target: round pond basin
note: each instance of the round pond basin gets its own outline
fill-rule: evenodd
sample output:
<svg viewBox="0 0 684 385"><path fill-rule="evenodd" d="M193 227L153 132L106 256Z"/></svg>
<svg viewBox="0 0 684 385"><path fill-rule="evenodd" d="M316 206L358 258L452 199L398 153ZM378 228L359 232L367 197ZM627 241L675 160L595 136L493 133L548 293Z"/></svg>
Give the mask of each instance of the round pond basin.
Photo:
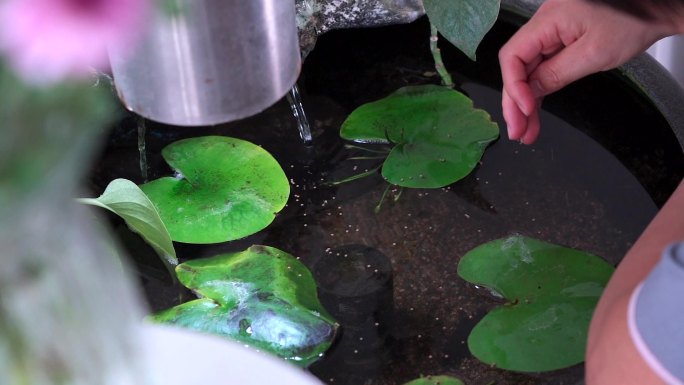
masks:
<svg viewBox="0 0 684 385"><path fill-rule="evenodd" d="M365 312L369 317L345 317L346 306L328 309L350 321L326 356L308 369L326 384L401 384L425 374L449 374L463 379L467 384L575 384L583 379L583 365L545 373L515 373L488 366L471 355L465 342L470 331L486 313L502 301L457 277L459 257L478 245L516 233L593 253L616 265L684 175L684 156L671 126L644 93L617 70L591 76L544 100L541 137L531 147L507 140L500 105L501 79L496 55L501 44L515 31L520 19L505 13L480 46L477 62L473 62L442 41L444 61L460 89L471 97L477 107L485 109L500 126L501 138L489 146L475 171L462 180L442 189L405 189L395 201L399 191L393 188L376 214L375 209L388 186L379 174L336 186L325 184L374 168L379 160L348 160L357 153L345 147L338 134L342 121L358 106L384 97L404 85L439 84L428 46L429 26L425 18L407 25L368 29L332 31L322 36L305 62L299 85L314 137L313 146L303 146L286 100L253 117L219 126L191 128L175 127L147 122L146 146L149 180L171 174L160 155L162 147L182 138L207 135L225 135L245 139L262 146L279 161L292 185L288 204L267 229L245 239L214 245L175 244L181 261L245 249L254 243L272 246L292 254L312 269L347 246L368 247L385 257L391 272L361 304L376 308L351 309L354 313ZM141 184L136 119L128 116L113 130L100 160L90 176L93 194L98 195L113 178L127 178ZM153 312L178 304L179 293L187 299L192 296L173 286L161 262L148 247L114 218L115 227L135 262L144 291ZM342 295L340 301L355 303Z"/></svg>

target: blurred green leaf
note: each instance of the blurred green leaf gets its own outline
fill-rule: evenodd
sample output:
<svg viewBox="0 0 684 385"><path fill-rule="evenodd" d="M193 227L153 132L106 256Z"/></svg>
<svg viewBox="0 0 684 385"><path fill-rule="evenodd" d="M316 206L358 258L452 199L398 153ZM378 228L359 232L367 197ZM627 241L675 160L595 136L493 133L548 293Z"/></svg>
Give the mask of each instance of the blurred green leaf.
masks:
<svg viewBox="0 0 684 385"><path fill-rule="evenodd" d="M109 210L123 219L132 231L139 234L146 242L150 244L166 263L174 266L178 264L175 250L169 234L157 211L152 203L136 184L126 179L116 179L111 182L99 198L82 198L77 200L81 203L96 206Z"/></svg>
<svg viewBox="0 0 684 385"><path fill-rule="evenodd" d="M382 175L389 183L403 187L420 188L437 188L446 186L468 175L476 166L488 144L497 138L499 134L498 126L493 122L485 111L474 108L471 100L461 93L445 87L433 85L404 87L383 99L360 106L343 123L340 134L342 138L362 143L382 143L394 145L382 168Z"/></svg>
<svg viewBox="0 0 684 385"><path fill-rule="evenodd" d="M589 322L597 302L614 269L602 259L588 253L521 236L513 236L508 238L495 240L477 247L463 256L458 266L458 274L469 282L489 288L504 297L507 303L492 310L473 329L468 339L468 345L471 353L483 362L505 369L526 372L550 371L583 362Z"/></svg>
<svg viewBox="0 0 684 385"><path fill-rule="evenodd" d="M174 241L199 244L216 243L239 239L255 233L267 227L286 203L289 196L290 188L286 175L276 160L263 148L241 139L217 136L206 136L177 141L164 148L162 154L165 160L179 175L175 177L164 177L139 186L154 204Z"/></svg>
<svg viewBox="0 0 684 385"><path fill-rule="evenodd" d="M175 269L181 283L202 297L151 316L151 321L181 326L230 338L271 353L302 366L308 366L320 357L329 347L335 335L338 325L319 302L315 282L309 270L293 256L275 248L255 245L244 251L189 261L181 264Z"/></svg>
<svg viewBox="0 0 684 385"><path fill-rule="evenodd" d="M430 21L446 39L472 59L476 60L476 50L483 38L494 24L498 16L500 8L500 0L423 0L424 7Z"/></svg>
<svg viewBox="0 0 684 385"><path fill-rule="evenodd" d="M2 135L0 142L0 205L0 212L15 209L19 201L29 198L26 193L33 192L41 194L47 191L40 187L49 184L60 191L70 193L78 183L78 178L85 172L96 149L95 143L106 127L114 121L116 108L115 97L107 86L95 87L87 82L75 81L39 87L23 83L0 59L0 92L5 96L0 103L0 131Z"/></svg>

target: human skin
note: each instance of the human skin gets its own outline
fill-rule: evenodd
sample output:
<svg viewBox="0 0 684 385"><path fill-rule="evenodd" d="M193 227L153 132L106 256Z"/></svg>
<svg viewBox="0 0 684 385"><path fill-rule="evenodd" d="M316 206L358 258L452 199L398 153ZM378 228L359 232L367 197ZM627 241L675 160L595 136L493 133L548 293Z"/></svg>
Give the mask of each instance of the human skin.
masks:
<svg viewBox="0 0 684 385"><path fill-rule="evenodd" d="M613 69L641 53L656 41L667 36L684 32L682 19L668 16L646 21L602 5L587 2L583 0L549 0L544 2L535 14L500 50L499 57L504 84L502 101L503 113L507 126L509 138L527 144L533 143L540 133L539 107L544 96L557 91L572 82L592 73Z"/></svg>
<svg viewBox="0 0 684 385"><path fill-rule="evenodd" d="M556 91L570 83L589 74L614 68L642 52L660 38L684 32L684 13L673 12L645 21L608 7L579 0L547 0L530 20L502 47L499 56L504 83L502 102L509 138L527 144L533 143L539 135L539 107L544 96ZM630 337L627 322L627 309L630 297L637 285L643 281L661 257L663 250L672 242L684 240L684 182L682 182L665 205L622 260L606 288L597 306L590 325L586 359L586 384L591 385L613 384L630 385L662 384L662 380L655 374L641 357Z"/></svg>
<svg viewBox="0 0 684 385"><path fill-rule="evenodd" d="M684 181L683 181L625 256L617 268L600 299L592 319L589 331L586 362L586 374L587 384L655 384L664 383L650 369L638 353L629 334L627 326L627 306L631 295L636 286L643 281L659 260L663 251L671 243L684 240L684 222L681 217L684 212Z"/></svg>

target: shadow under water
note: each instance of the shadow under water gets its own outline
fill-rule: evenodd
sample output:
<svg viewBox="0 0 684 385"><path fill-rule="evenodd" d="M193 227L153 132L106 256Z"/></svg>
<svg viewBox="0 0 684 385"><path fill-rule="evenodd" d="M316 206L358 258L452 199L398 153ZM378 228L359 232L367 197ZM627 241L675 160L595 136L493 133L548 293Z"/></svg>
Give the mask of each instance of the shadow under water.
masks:
<svg viewBox="0 0 684 385"><path fill-rule="evenodd" d="M356 294L367 309L353 309L358 316L345 318L342 336L325 357L309 369L327 384L402 384L421 375L448 374L462 378L467 384L575 384L583 378L583 365L546 373L514 373L487 366L468 353L466 336L481 317L501 301L458 278L456 270L460 256L482 243L517 233L593 253L617 264L682 177L684 161L678 142L662 117L644 96L615 71L589 77L546 99L540 140L531 147L507 140L500 107L500 76L496 55L499 47L515 29L515 23L499 22L481 45L477 65L442 41L444 61L460 88L499 123L502 137L487 149L480 164L468 177L448 187L434 190L405 189L398 200L387 199L376 215L374 209L387 186L379 174L333 187L323 184L375 167L376 161L353 161L339 136L340 124L356 106L384 97L402 86L439 82L428 47L429 25L422 19L409 25L331 32L321 37L304 65L299 84L313 134L313 146L303 146L288 104L283 100L257 116L215 127L181 128L147 122L147 148L150 180L170 173L160 154L162 148L177 139L205 135L227 135L249 140L264 147L280 162L292 184L289 203L268 228L243 240L214 245L176 244L181 261L244 249L253 244L271 245L300 258L309 267L345 268L325 260L351 249L360 262L358 281L378 280L361 291L340 293L341 302ZM93 195L100 193L111 179L122 177L141 183L135 117L129 117L116 126L90 180ZM118 232L137 263L147 298L154 311L176 304L179 296L153 252L119 223ZM382 278L362 270L367 257L373 270L381 265ZM339 306L329 311L343 318L349 306Z"/></svg>

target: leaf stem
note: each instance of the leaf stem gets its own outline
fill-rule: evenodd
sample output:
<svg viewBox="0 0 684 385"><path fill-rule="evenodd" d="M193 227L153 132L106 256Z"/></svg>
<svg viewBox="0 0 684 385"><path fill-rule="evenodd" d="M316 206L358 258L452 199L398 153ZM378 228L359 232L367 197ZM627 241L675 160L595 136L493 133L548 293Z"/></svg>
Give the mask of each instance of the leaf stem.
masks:
<svg viewBox="0 0 684 385"><path fill-rule="evenodd" d="M359 179L369 176L373 174L379 170L382 166L382 164L381 164L376 167L367 171L352 176L338 181L326 182L325 184L329 186L334 186L338 185Z"/></svg>
<svg viewBox="0 0 684 385"><path fill-rule="evenodd" d="M353 149L365 151L373 153L384 154L388 154L390 151L390 149L386 149L384 148L380 150L373 149L349 144L345 144L345 148L348 149Z"/></svg>
<svg viewBox="0 0 684 385"><path fill-rule="evenodd" d="M347 159L349 160L369 160L380 159L384 159L388 156L384 155L380 155L376 156L365 156L351 157Z"/></svg>
<svg viewBox="0 0 684 385"><path fill-rule="evenodd" d="M389 182L381 197L378 203L375 207L374 209L374 213L377 214L380 212L382 204L383 204L386 197L390 189L393 185L390 183Z"/></svg>
<svg viewBox="0 0 684 385"><path fill-rule="evenodd" d="M450 88L454 87L453 81L450 75L446 69L442 60L441 51L438 47L438 30L431 22L430 27L431 27L430 46L431 51L435 64L435 68L441 78L443 85Z"/></svg>

